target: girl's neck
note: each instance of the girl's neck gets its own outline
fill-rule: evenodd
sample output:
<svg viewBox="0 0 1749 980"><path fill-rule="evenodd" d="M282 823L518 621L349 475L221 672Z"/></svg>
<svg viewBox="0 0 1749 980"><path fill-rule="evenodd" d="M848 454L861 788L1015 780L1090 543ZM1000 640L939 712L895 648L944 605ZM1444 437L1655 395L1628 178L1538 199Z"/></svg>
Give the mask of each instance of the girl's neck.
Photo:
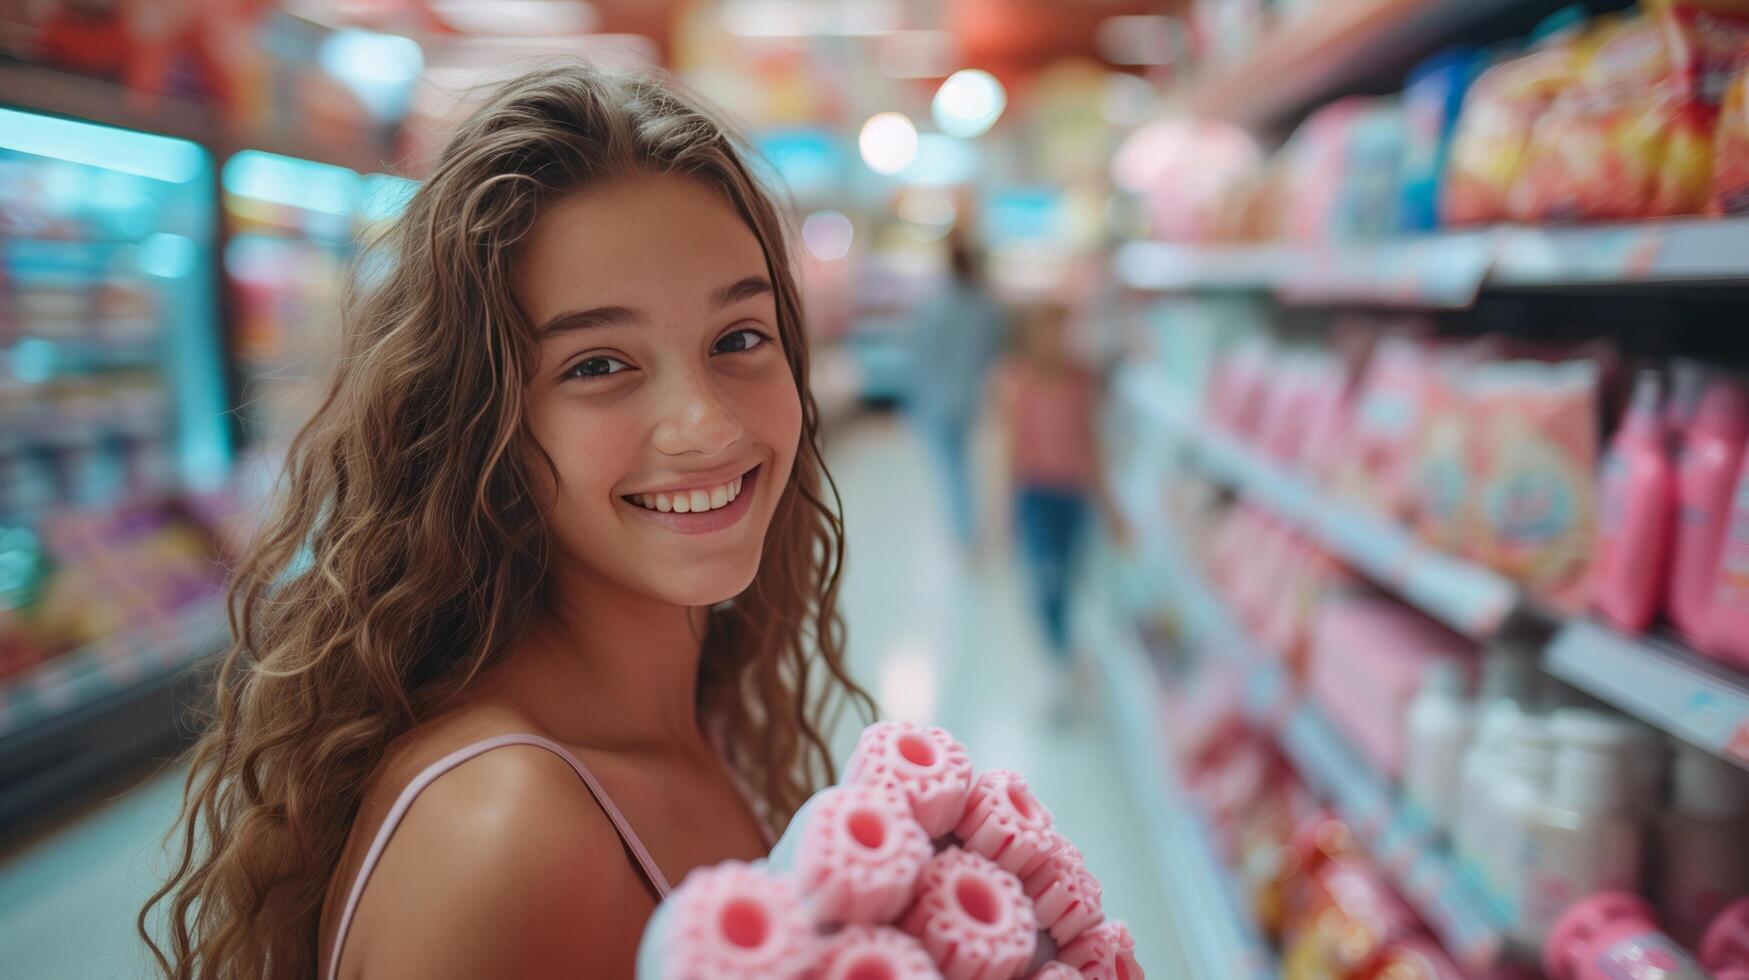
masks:
<svg viewBox="0 0 1749 980"><path fill-rule="evenodd" d="M518 654L525 660L518 700L529 701L543 724L566 742L629 752L694 752L706 744L696 714L696 685L708 608L680 606L643 596L581 569L555 570L547 605L532 624Z"/></svg>

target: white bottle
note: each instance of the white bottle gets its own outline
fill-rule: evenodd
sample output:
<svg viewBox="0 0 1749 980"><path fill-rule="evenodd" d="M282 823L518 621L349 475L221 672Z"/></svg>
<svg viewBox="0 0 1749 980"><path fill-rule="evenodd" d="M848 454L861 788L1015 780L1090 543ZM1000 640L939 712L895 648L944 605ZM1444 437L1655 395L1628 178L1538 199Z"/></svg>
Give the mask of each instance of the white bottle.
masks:
<svg viewBox="0 0 1749 980"><path fill-rule="evenodd" d="M1460 664L1438 660L1424 672L1418 693L1407 708L1403 784L1406 800L1441 834L1451 833L1454 822L1464 755L1472 735L1473 709L1465 697L1465 674Z"/></svg>
<svg viewBox="0 0 1749 980"><path fill-rule="evenodd" d="M1490 701L1482 712L1476 733L1465 753L1461 767L1456 815L1451 832L1453 849L1463 865L1472 870L1479 881L1485 879L1483 868L1486 854L1484 829L1489 812L1485 788L1496 770L1508 736L1521 710L1515 701L1503 698Z"/></svg>
<svg viewBox="0 0 1749 980"><path fill-rule="evenodd" d="M1697 748L1685 744L1678 747L1674 771L1672 807L1659 820L1659 867L1655 895L1671 936L1692 948L1704 930L1723 906L1749 893L1749 775Z"/></svg>
<svg viewBox="0 0 1749 980"><path fill-rule="evenodd" d="M1642 778L1637 758L1641 736L1627 720L1582 708L1563 708L1553 713L1548 727L1555 746L1549 789L1544 804L1526 815L1518 850L1510 857L1524 878L1510 929L1512 939L1530 951L1540 951L1551 929L1565 911L1580 900L1603 891L1635 891L1639 876L1642 836L1635 798Z"/></svg>
<svg viewBox="0 0 1749 980"><path fill-rule="evenodd" d="M1484 871L1487 888L1516 915L1521 902L1525 880L1520 860L1531 821L1545 802L1549 786L1551 751L1547 721L1538 715L1519 714L1505 735L1506 747L1500 755L1497 767L1483 788L1488 809L1483 828Z"/></svg>

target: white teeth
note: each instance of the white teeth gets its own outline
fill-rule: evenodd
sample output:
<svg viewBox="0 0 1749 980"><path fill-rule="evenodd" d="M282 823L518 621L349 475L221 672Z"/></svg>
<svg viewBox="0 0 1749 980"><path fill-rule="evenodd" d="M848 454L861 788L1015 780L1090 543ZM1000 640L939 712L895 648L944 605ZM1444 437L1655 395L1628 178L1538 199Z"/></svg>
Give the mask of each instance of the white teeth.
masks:
<svg viewBox="0 0 1749 980"><path fill-rule="evenodd" d="M744 486L744 476L715 487L683 491L628 495L627 499L641 507L665 513L700 513L724 507L738 498Z"/></svg>

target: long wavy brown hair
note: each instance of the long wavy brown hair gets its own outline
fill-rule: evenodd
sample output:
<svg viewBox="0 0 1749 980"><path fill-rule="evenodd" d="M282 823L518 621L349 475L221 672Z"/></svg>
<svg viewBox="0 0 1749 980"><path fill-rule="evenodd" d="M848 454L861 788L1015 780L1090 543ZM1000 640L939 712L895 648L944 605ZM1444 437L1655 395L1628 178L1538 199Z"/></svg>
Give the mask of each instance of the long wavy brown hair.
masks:
<svg viewBox="0 0 1749 980"><path fill-rule="evenodd" d="M235 573L228 600L234 642L215 670L212 716L192 755L170 877L141 910L138 927L165 974L177 978L314 977L321 905L367 783L391 741L442 709L515 643L542 600L550 544L538 496L557 474L523 425L523 389L537 359L534 333L511 293L518 246L548 202L600 181L636 173L684 174L717 190L738 210L763 247L776 297L779 333L803 407L803 431L791 479L780 497L757 576L746 592L712 609L703 643L697 699L701 722L719 743L769 829L778 833L811 791L835 778L824 732L847 702L872 716L873 701L846 673L837 597L843 550L839 498L817 448L818 411L809 391L808 347L779 213L746 164L745 145L718 117L661 79L568 66L538 70L508 83L460 126L406 209L371 250L391 265L388 275L358 276L344 307L343 350L325 399L289 446L282 498Z"/></svg>

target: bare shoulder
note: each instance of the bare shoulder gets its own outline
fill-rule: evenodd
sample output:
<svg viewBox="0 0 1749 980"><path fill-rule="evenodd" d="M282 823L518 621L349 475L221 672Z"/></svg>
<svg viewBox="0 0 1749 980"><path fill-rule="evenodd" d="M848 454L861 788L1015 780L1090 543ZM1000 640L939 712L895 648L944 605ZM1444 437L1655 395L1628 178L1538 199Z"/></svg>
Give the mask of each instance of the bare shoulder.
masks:
<svg viewBox="0 0 1749 980"><path fill-rule="evenodd" d="M629 964L651 903L626 857L618 835L582 781L564 758L540 746L512 744L481 753L437 777L415 800L395 830L365 890L347 943L346 974L375 977L576 976L582 964L601 964L603 957ZM440 726L392 749L413 761L453 751L456 732L445 734ZM460 724L475 740L515 729L514 718L477 718Z"/></svg>

